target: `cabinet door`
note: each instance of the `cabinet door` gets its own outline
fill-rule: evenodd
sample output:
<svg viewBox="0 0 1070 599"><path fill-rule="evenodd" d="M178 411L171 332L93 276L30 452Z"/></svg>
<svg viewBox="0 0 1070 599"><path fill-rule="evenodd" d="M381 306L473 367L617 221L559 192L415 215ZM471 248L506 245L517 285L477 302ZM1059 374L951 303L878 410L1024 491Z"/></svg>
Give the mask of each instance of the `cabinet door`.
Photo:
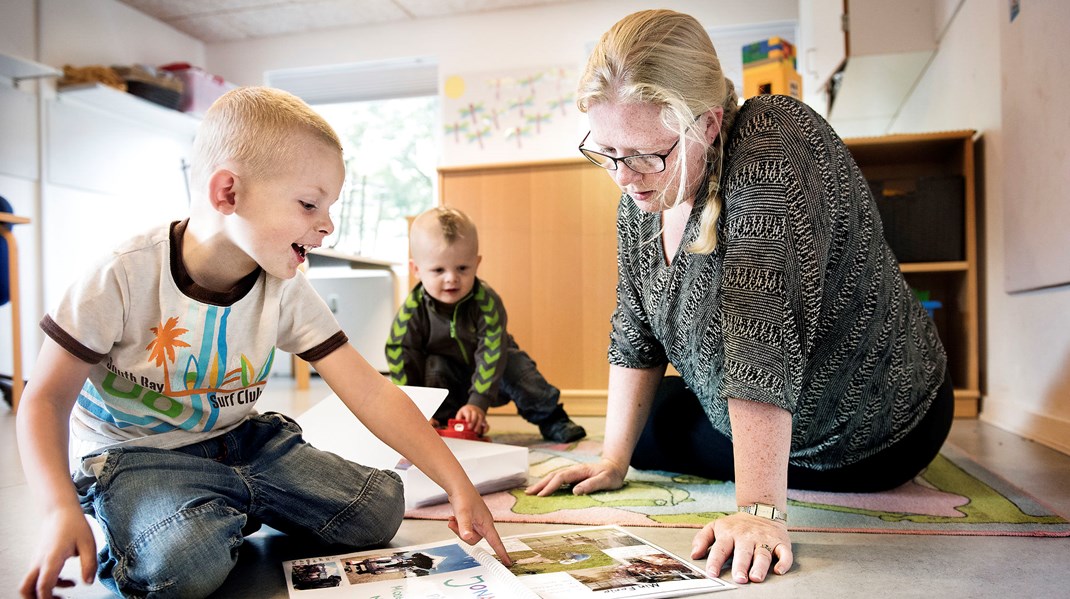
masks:
<svg viewBox="0 0 1070 599"><path fill-rule="evenodd" d="M508 328L522 349L531 355L548 381L562 389L565 396L579 391L604 392L608 381L607 353L611 315L615 305L616 275L615 218L620 192L603 170L581 160L440 170L440 190L443 204L461 209L473 219L479 229L481 264L478 275L501 295L509 316Z"/></svg>

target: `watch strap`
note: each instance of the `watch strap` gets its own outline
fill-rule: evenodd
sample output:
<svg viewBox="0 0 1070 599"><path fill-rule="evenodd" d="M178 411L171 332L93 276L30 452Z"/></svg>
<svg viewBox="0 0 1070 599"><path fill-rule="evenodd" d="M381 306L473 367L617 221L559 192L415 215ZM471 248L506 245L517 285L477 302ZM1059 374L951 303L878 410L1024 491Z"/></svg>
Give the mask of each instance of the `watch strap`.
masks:
<svg viewBox="0 0 1070 599"><path fill-rule="evenodd" d="M748 513L756 516L770 519L781 522L786 524L787 520L787 512L779 510L776 506L759 502L756 502L751 504L738 506L738 511Z"/></svg>

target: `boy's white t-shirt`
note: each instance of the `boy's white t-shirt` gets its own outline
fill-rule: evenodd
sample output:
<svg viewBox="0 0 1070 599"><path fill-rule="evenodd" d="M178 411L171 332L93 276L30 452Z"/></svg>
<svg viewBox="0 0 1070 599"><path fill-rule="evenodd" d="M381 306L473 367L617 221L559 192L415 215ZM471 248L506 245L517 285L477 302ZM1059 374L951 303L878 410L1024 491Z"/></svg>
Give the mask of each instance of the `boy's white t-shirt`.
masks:
<svg viewBox="0 0 1070 599"><path fill-rule="evenodd" d="M258 269L228 293L218 293L196 286L179 260L185 221L162 227L127 241L68 290L57 308L41 322L46 333L68 351L93 366L71 414L72 459L79 458L119 444L173 449L219 435L236 427L252 414L271 369L276 348L316 361L348 341L332 313L301 272L291 279L280 279Z"/></svg>

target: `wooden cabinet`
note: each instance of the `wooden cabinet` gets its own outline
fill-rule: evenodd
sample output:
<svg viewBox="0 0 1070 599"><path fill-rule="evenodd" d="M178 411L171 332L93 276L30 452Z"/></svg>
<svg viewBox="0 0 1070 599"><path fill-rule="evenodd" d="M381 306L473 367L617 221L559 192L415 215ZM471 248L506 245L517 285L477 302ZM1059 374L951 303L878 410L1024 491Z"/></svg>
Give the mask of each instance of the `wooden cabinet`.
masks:
<svg viewBox="0 0 1070 599"><path fill-rule="evenodd" d="M976 180L974 150L974 131L953 131L925 134L910 134L848 139L844 140L868 180L910 179L953 176L962 177L964 192L962 222L946 223L946 227L961 227L963 243L962 260L927 262L903 262L900 266L912 288L929 291L931 298L940 302L942 307L934 311L934 319L948 355L948 364L955 387L956 406L955 413L957 417L974 417L978 414L980 395L979 274L977 236Z"/></svg>
<svg viewBox="0 0 1070 599"><path fill-rule="evenodd" d="M522 349L531 355L548 381L560 388L569 414L604 413L608 373L607 355L611 316L614 309L617 277L615 221L620 191L604 171L582 158L553 161L439 169L439 187L442 203L466 212L478 224L482 259L478 275L500 293L508 313L508 328Z"/></svg>
<svg viewBox="0 0 1070 599"><path fill-rule="evenodd" d="M545 162L447 168L438 170L441 203L464 210L478 225L483 261L478 274L501 294L509 315L509 329L521 347L531 355L546 378L560 388L570 414L604 413L608 373L606 354L616 291L616 207L621 193L604 171L580 158ZM976 245L973 131L851 139L845 140L868 179L884 179L956 175L964 178L964 234L964 259L951 262L901 264L910 285L928 291L943 307L935 311L936 324L949 356L949 365L956 388L956 416L976 416L979 402L978 267Z"/></svg>

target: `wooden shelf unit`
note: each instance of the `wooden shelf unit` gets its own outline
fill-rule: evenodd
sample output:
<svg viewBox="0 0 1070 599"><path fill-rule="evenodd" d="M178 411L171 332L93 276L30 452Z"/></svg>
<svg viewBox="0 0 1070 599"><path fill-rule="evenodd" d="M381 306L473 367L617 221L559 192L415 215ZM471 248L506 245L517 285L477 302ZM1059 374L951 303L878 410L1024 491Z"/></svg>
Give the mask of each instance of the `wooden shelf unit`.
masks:
<svg viewBox="0 0 1070 599"><path fill-rule="evenodd" d="M956 417L977 417L981 394L979 319L980 301L977 233L976 180L974 151L976 134L972 130L844 139L867 179L899 179L929 176L962 176L964 183L963 237L964 245L964 261L901 263L901 269L912 288L929 290L932 298L944 304L934 313L934 319L948 355L948 364L955 387Z"/></svg>

